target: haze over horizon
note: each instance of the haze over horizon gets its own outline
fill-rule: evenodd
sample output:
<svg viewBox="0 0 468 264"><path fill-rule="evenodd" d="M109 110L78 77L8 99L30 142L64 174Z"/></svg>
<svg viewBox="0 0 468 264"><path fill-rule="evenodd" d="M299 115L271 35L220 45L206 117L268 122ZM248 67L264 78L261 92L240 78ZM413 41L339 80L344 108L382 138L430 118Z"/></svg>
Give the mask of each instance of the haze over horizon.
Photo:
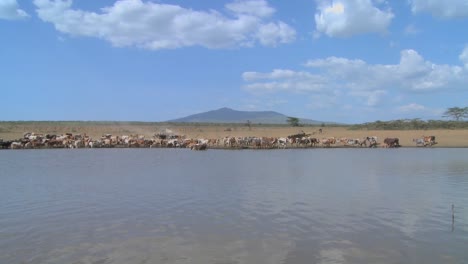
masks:
<svg viewBox="0 0 468 264"><path fill-rule="evenodd" d="M182 1L106 0L100 1L0 0L0 31L3 37L0 43L1 89L0 120L62 120L165 121L225 107L246 111L275 111L289 116L343 123L360 123L373 121L411 118L440 119L447 108L457 106L466 107L468 100L468 6L465 0L438 1L434 0L385 1L381 0L297 0L293 6L285 1L248 0L216 1Z"/></svg>

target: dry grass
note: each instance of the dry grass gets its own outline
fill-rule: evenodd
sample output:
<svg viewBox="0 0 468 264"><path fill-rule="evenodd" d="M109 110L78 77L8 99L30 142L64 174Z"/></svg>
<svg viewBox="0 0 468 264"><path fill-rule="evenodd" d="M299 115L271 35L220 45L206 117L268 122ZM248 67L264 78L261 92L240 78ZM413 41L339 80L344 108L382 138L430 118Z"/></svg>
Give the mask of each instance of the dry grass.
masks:
<svg viewBox="0 0 468 264"><path fill-rule="evenodd" d="M86 134L94 138L99 138L102 134L124 135L137 134L149 137L165 129L171 129L175 134L185 135L190 138L222 138L227 136L242 137L246 136L269 137L285 137L289 135L304 132L318 138L326 137L347 138L362 138L366 136L377 136L380 142L387 137L396 137L400 139L400 144L404 146L415 146L411 139L431 135L436 136L437 147L468 147L468 130L450 130L446 129L432 130L349 130L345 127L325 127L322 134L318 134L319 127L301 127L269 126L252 126L251 130L247 126L235 125L190 125L151 123L96 122L0 122L0 138L7 140L21 138L25 132L60 134L70 132L74 134Z"/></svg>
<svg viewBox="0 0 468 264"><path fill-rule="evenodd" d="M380 142L387 137L396 137L400 139L400 144L404 146L415 146L412 140L414 138L420 138L424 135L427 136L432 135L436 137L437 147L468 147L468 130L379 130L349 130L345 127L325 127L322 134L318 133L318 127L302 127L298 128L288 127L254 127L250 130L246 127L232 127L230 131L225 131L226 127L214 127L210 126L196 127L187 126L181 127L179 131L189 137L196 138L200 137L207 138L221 138L227 136L249 136L284 137L288 135L296 134L304 132L318 138L326 137L347 138L362 138L368 136L377 136Z"/></svg>

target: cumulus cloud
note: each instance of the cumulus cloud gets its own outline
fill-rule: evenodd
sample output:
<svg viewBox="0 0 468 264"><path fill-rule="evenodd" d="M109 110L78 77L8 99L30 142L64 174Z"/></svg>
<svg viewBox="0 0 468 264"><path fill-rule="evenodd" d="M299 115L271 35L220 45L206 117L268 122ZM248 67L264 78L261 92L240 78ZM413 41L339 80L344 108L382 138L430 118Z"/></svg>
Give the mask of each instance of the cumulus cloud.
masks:
<svg viewBox="0 0 468 264"><path fill-rule="evenodd" d="M287 43L294 39L295 39L296 32L293 30L291 30L291 27L283 22L279 22L275 23L270 23L262 25L258 28L258 32L256 33L256 37L262 45L269 46L275 46L278 44L282 44Z"/></svg>
<svg viewBox="0 0 468 264"><path fill-rule="evenodd" d="M409 0L413 14L414 13L429 13L436 17L449 19L452 18L461 18L468 17L468 2L465 0L446 0L442 1L438 0Z"/></svg>
<svg viewBox="0 0 468 264"><path fill-rule="evenodd" d="M139 0L118 0L111 6L102 8L99 12L90 12L72 8L73 0L34 0L37 10L38 16L44 21L52 23L58 31L75 36L83 36L100 38L110 42L115 46L135 46L152 50L169 49L192 46L201 46L209 48L220 48L249 47L258 44L269 46L273 46L294 41L296 34L294 29L282 21L271 21L271 17L275 11L265 0L240 0L227 4L225 8L233 14L225 15L217 11L198 11L175 5L150 2Z"/></svg>
<svg viewBox="0 0 468 264"><path fill-rule="evenodd" d="M315 15L316 28L317 32L325 34L330 37L349 37L355 35L369 33L385 33L387 28L394 16L391 10L378 8L382 5L382 1L362 0L339 0L335 1L327 0L317 0L317 11Z"/></svg>
<svg viewBox="0 0 468 264"><path fill-rule="evenodd" d="M252 92L276 92L280 91L297 92L305 92L320 91L324 89L326 81L322 76L305 72L300 72L284 69L275 69L270 73L248 72L244 72L242 76L245 82L254 82L244 86L245 89Z"/></svg>
<svg viewBox="0 0 468 264"><path fill-rule="evenodd" d="M459 57L459 58L462 62L467 70L468 70L468 45L466 45L463 51Z"/></svg>
<svg viewBox="0 0 468 264"><path fill-rule="evenodd" d="M411 103L411 104L400 106L396 109L401 112L411 112L422 111L426 110L426 107L422 105L414 103Z"/></svg>
<svg viewBox="0 0 468 264"><path fill-rule="evenodd" d="M365 106L375 106L381 103L383 99L390 96L392 100L398 98L398 94L453 90L466 90L468 81L468 67L456 65L435 64L425 59L414 50L402 50L399 63L395 64L370 64L362 60L334 57L330 57L323 59L308 60L304 65L310 69L309 71L277 70L268 73L252 72L245 72L242 77L247 84L243 87L248 91L257 92L261 91L276 92L308 92L315 96L319 94L336 97L353 99ZM466 65L468 61L468 45L460 55L460 60Z"/></svg>
<svg viewBox="0 0 468 264"><path fill-rule="evenodd" d="M325 59L311 60L304 65L324 71L331 81L335 77L334 85L338 85L337 80L341 80L344 87L351 89L365 90L388 89L400 88L400 89L423 92L424 91L463 88L463 83L468 80L468 73L464 68L457 65L453 65L435 64L426 60L414 50L403 50L400 56L400 60L398 64L369 64L361 60L352 60L344 58L330 57Z"/></svg>
<svg viewBox="0 0 468 264"><path fill-rule="evenodd" d="M0 19L13 20L18 20L27 18L29 16L24 10L20 9L16 0L0 0Z"/></svg>

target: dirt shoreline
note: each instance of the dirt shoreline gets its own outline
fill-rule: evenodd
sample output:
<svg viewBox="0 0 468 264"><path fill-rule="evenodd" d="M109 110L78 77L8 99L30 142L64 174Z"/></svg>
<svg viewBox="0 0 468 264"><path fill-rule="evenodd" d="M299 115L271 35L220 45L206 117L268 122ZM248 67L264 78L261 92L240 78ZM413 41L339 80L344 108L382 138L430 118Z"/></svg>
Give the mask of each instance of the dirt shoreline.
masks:
<svg viewBox="0 0 468 264"><path fill-rule="evenodd" d="M87 135L94 139L99 139L103 134L122 135L133 135L137 134L150 138L155 134L160 133L171 132L178 135L183 135L187 138L200 139L198 138L211 139L220 139L226 137L286 137L290 135L301 133L305 133L320 139L329 137L342 138L362 138L368 136L377 136L379 140L382 144L383 139L389 137L400 139L400 144L404 147L417 147L412 138L420 138L423 136L435 136L437 144L431 147L438 148L468 148L468 129L462 129L452 130L446 129L424 130L349 130L348 127L323 127L315 126L293 127L268 125L253 125L250 128L244 125L234 124L214 124L210 125L202 124L179 124L124 122L7 122L0 122L0 138L4 140L13 140L22 138L24 133L28 132L32 132L40 134L56 134L58 135L68 133ZM318 132L321 127L322 133Z"/></svg>

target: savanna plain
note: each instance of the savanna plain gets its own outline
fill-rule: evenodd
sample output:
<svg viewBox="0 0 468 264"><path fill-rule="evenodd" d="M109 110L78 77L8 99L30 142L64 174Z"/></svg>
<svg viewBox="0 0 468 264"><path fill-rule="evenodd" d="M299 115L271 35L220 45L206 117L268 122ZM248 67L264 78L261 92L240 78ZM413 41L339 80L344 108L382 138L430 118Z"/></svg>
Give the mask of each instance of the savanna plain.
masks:
<svg viewBox="0 0 468 264"><path fill-rule="evenodd" d="M122 135L142 135L149 139L156 134L170 132L177 135L181 135L187 138L194 138L215 139L227 137L286 137L290 135L305 133L317 138L335 137L336 138L363 138L369 136L377 136L381 142L386 137L400 138L400 144L404 147L413 147L417 145L412 140L424 136L435 136L437 144L432 147L468 147L468 129L439 129L417 130L371 130L363 129L355 130L351 129L347 126L308 126L294 127L283 125L252 125L249 127L244 124L198 124L135 122L75 122L71 121L55 122L46 122L48 121L32 122L0 122L0 137L4 140L12 140L22 138L24 133L29 132L40 134L56 134L58 135L67 133L87 135L94 139L99 139L103 134Z"/></svg>

